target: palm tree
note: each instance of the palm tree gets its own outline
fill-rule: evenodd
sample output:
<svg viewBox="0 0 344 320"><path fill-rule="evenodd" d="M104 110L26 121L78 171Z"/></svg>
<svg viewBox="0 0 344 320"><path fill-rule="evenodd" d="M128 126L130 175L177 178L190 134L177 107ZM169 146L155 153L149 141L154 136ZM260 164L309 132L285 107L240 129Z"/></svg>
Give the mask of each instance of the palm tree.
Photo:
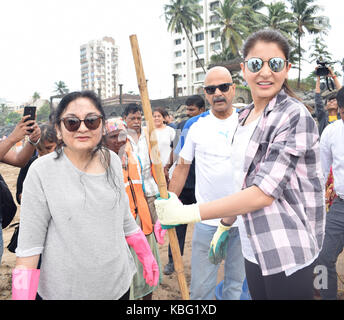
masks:
<svg viewBox="0 0 344 320"><path fill-rule="evenodd" d="M293 14L287 11L287 8L284 2L276 2L270 4L266 6L268 11L267 15L263 17L263 25L272 29L278 30L280 32L286 37L290 40L292 32L295 30L295 24L292 22L293 18Z"/></svg>
<svg viewBox="0 0 344 320"><path fill-rule="evenodd" d="M170 3L164 6L165 18L168 25L168 31L183 34L183 30L186 35L198 62L201 66L205 74L206 71L204 67L198 56L198 55L195 49L191 38L193 33L193 28L199 29L203 24L203 20L199 13L201 9L201 7L198 0L171 0Z"/></svg>
<svg viewBox="0 0 344 320"><path fill-rule="evenodd" d="M291 10L293 14L293 21L296 27L294 31L296 36L297 43L298 57L298 88L300 88L301 70L302 48L301 43L301 39L305 36L306 32L310 34L315 34L326 33L330 25L327 17L321 16L317 16L317 14L320 9L318 5L314 4L315 0L288 0L291 6Z"/></svg>
<svg viewBox="0 0 344 320"><path fill-rule="evenodd" d="M32 95L32 100L34 104L39 98L40 100L40 94L38 92L34 92L33 97Z"/></svg>
<svg viewBox="0 0 344 320"><path fill-rule="evenodd" d="M245 23L243 17L243 9L240 5L240 0L224 0L215 11L214 13L216 17L216 24L220 26L221 32L221 38L222 48L228 48L234 56L238 56L243 43L243 39L248 35L249 29Z"/></svg>
<svg viewBox="0 0 344 320"><path fill-rule="evenodd" d="M58 93L60 95L64 95L68 93L69 91L68 87L66 85L63 81L57 81L59 82L55 82L55 88L54 92Z"/></svg>
<svg viewBox="0 0 344 320"><path fill-rule="evenodd" d="M267 5L263 2L265 1L258 0L241 0L240 2L242 9L243 21L249 29L250 33L254 32L258 30L262 20L264 18L264 14L259 11L265 7Z"/></svg>
<svg viewBox="0 0 344 320"><path fill-rule="evenodd" d="M318 60L320 61L327 62L331 61L332 60L332 56L330 52L327 49L327 47L325 43L324 44L324 40L321 36L317 36L314 41L311 47L310 48L312 51L309 57L310 57L310 62L314 62Z"/></svg>

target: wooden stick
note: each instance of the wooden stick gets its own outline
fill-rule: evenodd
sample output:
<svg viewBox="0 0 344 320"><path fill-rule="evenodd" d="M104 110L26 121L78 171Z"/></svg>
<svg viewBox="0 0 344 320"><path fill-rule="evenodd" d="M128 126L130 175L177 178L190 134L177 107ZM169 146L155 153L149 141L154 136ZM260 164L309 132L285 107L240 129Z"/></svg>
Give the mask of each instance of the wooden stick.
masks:
<svg viewBox="0 0 344 320"><path fill-rule="evenodd" d="M167 199L168 195L167 186L162 164L160 159L160 155L157 143L154 124L153 120L152 111L148 94L147 85L144 73L143 66L138 43L136 35L131 35L130 38L131 45L136 71L137 79L141 97L142 106L145 118L148 124L149 133L149 137L151 145L152 155L152 160L157 176L157 181L161 199L162 198ZM184 273L184 269L178 241L175 228L168 229L168 234L173 258L174 266L176 272L181 293L183 300L189 300L189 292Z"/></svg>

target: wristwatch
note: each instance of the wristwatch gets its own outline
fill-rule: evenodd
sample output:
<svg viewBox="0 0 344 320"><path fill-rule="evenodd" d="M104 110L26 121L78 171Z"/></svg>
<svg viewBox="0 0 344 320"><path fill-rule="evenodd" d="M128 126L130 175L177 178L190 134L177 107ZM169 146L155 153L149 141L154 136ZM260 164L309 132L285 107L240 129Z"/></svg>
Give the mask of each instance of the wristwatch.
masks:
<svg viewBox="0 0 344 320"><path fill-rule="evenodd" d="M32 142L30 139L30 137L28 137L28 141L32 146L36 147L39 142L40 142L40 137L36 142Z"/></svg>

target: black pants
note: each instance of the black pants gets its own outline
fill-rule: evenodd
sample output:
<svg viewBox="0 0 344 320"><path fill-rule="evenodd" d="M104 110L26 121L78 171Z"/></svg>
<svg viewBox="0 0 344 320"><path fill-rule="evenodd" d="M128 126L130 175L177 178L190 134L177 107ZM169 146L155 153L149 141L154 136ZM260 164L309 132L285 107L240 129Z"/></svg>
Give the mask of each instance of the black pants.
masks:
<svg viewBox="0 0 344 320"><path fill-rule="evenodd" d="M267 276L263 276L259 265L252 263L245 259L245 266L246 276L250 294L253 300L313 300L313 274L314 264L297 271L289 276L286 276L284 272L279 273Z"/></svg>
<svg viewBox="0 0 344 320"><path fill-rule="evenodd" d="M187 224L184 224L176 226L176 232L180 249L181 255L183 255L184 250L185 240L187 228ZM179 198L182 203L187 205L190 204L196 203L195 195L194 193L194 189L183 189L182 193L180 194ZM169 264L170 263L174 262L173 261L171 249L169 244L168 251Z"/></svg>

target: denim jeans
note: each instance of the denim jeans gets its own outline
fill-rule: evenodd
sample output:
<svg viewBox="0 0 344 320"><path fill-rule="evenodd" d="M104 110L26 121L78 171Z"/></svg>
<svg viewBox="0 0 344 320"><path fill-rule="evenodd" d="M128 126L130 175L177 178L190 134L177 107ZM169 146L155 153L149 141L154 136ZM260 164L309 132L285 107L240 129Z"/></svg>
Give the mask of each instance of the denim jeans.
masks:
<svg viewBox="0 0 344 320"><path fill-rule="evenodd" d="M344 246L344 201L339 198L336 198L331 206L329 211L326 215L326 219L325 236L323 246L318 258L317 264L321 266L325 266L327 269L328 278L327 284L327 288L320 288L320 294L322 299L329 300L336 300L338 287L337 282L336 263L339 255L342 251Z"/></svg>
<svg viewBox="0 0 344 320"><path fill-rule="evenodd" d="M220 264L216 266L208 261L208 252L210 247L210 243L218 227L212 226L201 223L196 223L194 227L192 245L191 272L190 299L195 300L212 300L215 296L215 290L217 283L217 276ZM222 300L239 300L242 292L242 288L245 277L244 259L242 253L239 232L237 227L234 227L229 230L229 239L228 250L224 266L224 281L222 295Z"/></svg>

